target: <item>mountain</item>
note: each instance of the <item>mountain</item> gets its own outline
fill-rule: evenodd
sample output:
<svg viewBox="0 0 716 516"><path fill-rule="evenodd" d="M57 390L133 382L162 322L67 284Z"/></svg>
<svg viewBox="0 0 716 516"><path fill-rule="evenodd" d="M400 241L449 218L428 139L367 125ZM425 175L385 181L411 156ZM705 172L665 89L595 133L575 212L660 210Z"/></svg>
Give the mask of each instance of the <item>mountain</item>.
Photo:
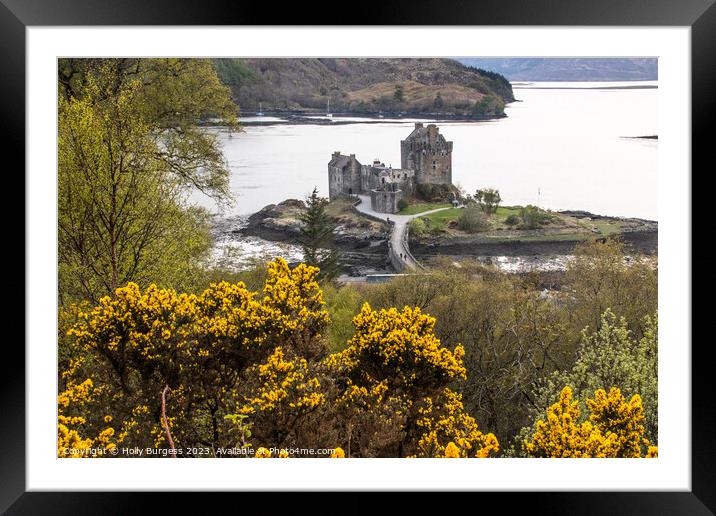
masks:
<svg viewBox="0 0 716 516"><path fill-rule="evenodd" d="M435 114L466 116L503 116L505 103L514 101L511 84L501 75L472 68L452 59L432 58L226 58L214 60L217 71L223 82L231 87L235 99L243 111L257 111L260 103L264 111L276 110L325 112L329 99L331 111L351 113L376 113Z"/></svg>
<svg viewBox="0 0 716 516"><path fill-rule="evenodd" d="M634 81L657 80L658 74L658 60L654 58L458 58L457 60L466 65L495 72L503 75L511 81Z"/></svg>

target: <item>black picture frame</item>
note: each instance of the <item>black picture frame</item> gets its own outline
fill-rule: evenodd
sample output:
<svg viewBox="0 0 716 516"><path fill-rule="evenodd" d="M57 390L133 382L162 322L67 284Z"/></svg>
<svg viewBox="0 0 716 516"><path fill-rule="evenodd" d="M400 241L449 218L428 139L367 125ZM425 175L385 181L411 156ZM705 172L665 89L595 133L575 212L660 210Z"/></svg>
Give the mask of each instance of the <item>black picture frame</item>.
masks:
<svg viewBox="0 0 716 516"><path fill-rule="evenodd" d="M716 77L716 0L507 0L430 2L423 0L401 0L358 6L351 13L347 6L323 1L308 3L230 2L226 0L194 2L183 0L0 0L0 70L4 71L0 86L0 146L3 158L18 158L14 171L24 170L25 134L25 31L28 26L71 25L297 25L476 25L633 26L691 26L692 120L692 186L697 177L711 171L711 144L707 130L714 122ZM716 446L712 445L716 431L716 406L708 380L711 366L708 356L710 341L668 343L691 348L692 358L692 488L691 492L469 493L476 510L487 511L491 502L500 502L512 509L522 506L531 512L557 514L714 514L716 510ZM159 495L165 512L185 511L191 504L186 494L74 493L50 493L26 492L25 435L25 355L16 338L6 338L0 377L0 444L0 509L11 514L122 514L145 509ZM340 509L328 501L311 504L314 511L334 513L364 513L377 505L369 496L352 493L343 495ZM270 496L271 508L281 509L303 504L303 493L284 497ZM10 288L17 292L24 292L18 281L11 280ZM450 503L462 505L465 501L455 494ZM410 503L423 504L422 496L413 495ZM224 500L227 495L212 494L212 500ZM692 252L692 270L697 263Z"/></svg>

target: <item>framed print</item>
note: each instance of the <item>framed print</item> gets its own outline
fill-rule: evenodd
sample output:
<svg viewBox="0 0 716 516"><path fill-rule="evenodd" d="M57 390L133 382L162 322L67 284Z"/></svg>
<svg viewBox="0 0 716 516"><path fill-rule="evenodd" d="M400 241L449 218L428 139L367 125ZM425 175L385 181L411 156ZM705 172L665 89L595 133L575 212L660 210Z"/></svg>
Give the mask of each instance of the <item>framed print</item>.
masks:
<svg viewBox="0 0 716 516"><path fill-rule="evenodd" d="M706 128L713 116L715 6L711 2L590 4L484 3L473 5L406 3L361 10L343 24L332 21L335 6L315 6L315 17L263 6L154 4L148 6L1 1L6 156L24 155L26 199L26 349L3 378L6 413L2 504L10 513L73 512L74 505L125 512L142 507L145 499L126 491L191 491L466 491L514 500L549 513L712 513L714 405L705 382L706 351L692 334L692 170L707 166Z"/></svg>

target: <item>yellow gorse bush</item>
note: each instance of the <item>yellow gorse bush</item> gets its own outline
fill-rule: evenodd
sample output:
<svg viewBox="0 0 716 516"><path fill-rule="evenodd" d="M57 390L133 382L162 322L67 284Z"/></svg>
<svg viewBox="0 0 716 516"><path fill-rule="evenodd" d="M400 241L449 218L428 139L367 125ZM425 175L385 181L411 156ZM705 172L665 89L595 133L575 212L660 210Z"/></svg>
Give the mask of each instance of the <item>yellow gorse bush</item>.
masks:
<svg viewBox="0 0 716 516"><path fill-rule="evenodd" d="M400 311L394 308L374 310L366 302L353 320L356 335L349 340L347 349L329 359L331 364L341 366L349 371L361 373L364 378L378 381L387 380L396 387L398 383L405 387L416 385L438 385L446 381L465 377L465 369L462 363L464 349L459 345L452 351L442 346L440 341L434 334L435 319L422 313L420 309L405 307Z"/></svg>
<svg viewBox="0 0 716 516"><path fill-rule="evenodd" d="M586 403L591 413L588 420L580 422L579 401L572 401L572 389L567 385L561 392L559 401L546 410L546 419L537 420L534 435L523 443L525 450L530 456L543 457L600 457L605 458L628 457L656 457L657 449L644 438L644 418L641 398L636 394L627 402L618 388L611 388L608 394L602 389L595 391L594 398L587 399Z"/></svg>
<svg viewBox="0 0 716 516"><path fill-rule="evenodd" d="M417 456L424 457L445 457L449 453L454 454L456 449L459 457L472 457L485 458L497 453L499 449L499 444L497 439L492 433L484 434L479 430L476 420L464 411L461 395L446 388L436 398L437 403L431 398L424 398L422 407L418 409L419 418L416 425L423 432L418 441L417 450ZM448 450L448 444L454 445Z"/></svg>
<svg viewBox="0 0 716 516"><path fill-rule="evenodd" d="M309 410L313 409L325 401L325 395L319 391L321 386L318 379L309 375L307 360L301 358L294 361L285 360L283 349L278 347L265 363L255 367L253 372L258 380L258 392L248 399L246 404L240 408L239 413L249 415L259 412L271 412L292 410L296 411Z"/></svg>
<svg viewBox="0 0 716 516"><path fill-rule="evenodd" d="M58 456L70 456L69 450L93 450L111 450L115 445L169 447L164 420L176 447L202 446L211 451L219 448L257 446L256 457L270 457L270 449L284 450L296 447L334 448L333 457L491 457L501 451L496 435L481 432L475 419L466 411L461 394L452 389L466 377L462 344L449 349L434 334L436 319L413 307L374 310L367 302L353 319L354 332L343 351L326 356L323 333L330 320L317 279L318 268L300 265L292 269L279 258L268 264L264 289L250 292L243 283L218 282L198 294L179 293L152 285L143 290L132 282L91 308L79 307L68 335L71 343L60 378L65 387L58 397ZM570 389L566 387L524 446L529 455L547 457L623 457L656 456L657 450L644 437L644 415L639 395L626 402L618 389L597 392L586 403L591 415L584 421ZM112 415L93 410L95 404L112 407Z"/></svg>
<svg viewBox="0 0 716 516"><path fill-rule="evenodd" d="M351 415L351 431L361 435L365 432L375 442L385 435L385 442L376 446L375 454L428 457L442 457L449 442L457 443L461 448L461 456L486 457L500 449L497 440L493 434L484 435L478 430L476 421L465 412L460 395L445 387L452 381L465 378L465 369L462 362L464 351L460 344L452 351L442 345L433 332L435 319L414 308L373 310L366 302L353 321L355 332L346 349L327 358L326 365L337 377L345 376L343 392L337 398L338 405ZM391 441L388 435L399 435L403 433L407 436L400 442Z"/></svg>
<svg viewBox="0 0 716 516"><path fill-rule="evenodd" d="M116 443L112 441L115 431L112 427L107 427L101 430L96 437L82 437L79 430L86 422L86 417L66 414L73 409L80 409L86 404L92 401L92 396L94 389L94 385L91 379L87 379L78 384L70 382L65 390L58 395L58 438L57 449L58 457L65 458L83 458L95 456L100 456L116 447ZM112 417L107 415L102 419L107 424L112 421Z"/></svg>
<svg viewBox="0 0 716 516"><path fill-rule="evenodd" d="M110 397L124 405L124 416L118 420L118 435L131 439L138 438L137 432L152 432L155 445L167 445L159 416L160 393L166 384L171 390L168 418L175 442L195 442L199 434L208 432L215 441L229 430L221 424L230 425L222 416L242 412L277 410L284 406L298 411L313 408L324 401L318 380L307 373L309 358L322 350L321 334L329 319L316 277L318 269L303 265L291 269L284 260L278 259L269 264L263 292L251 292L241 283L218 282L198 294L185 294L151 285L144 290L132 283L116 290L114 297L103 297L95 308L80 310L77 316L78 322L68 332L79 350L110 368L103 376L116 379ZM240 375L253 375L263 383L260 389L239 392ZM145 406L148 412L140 415L131 413L134 406ZM196 418L200 425L186 424L187 418Z"/></svg>

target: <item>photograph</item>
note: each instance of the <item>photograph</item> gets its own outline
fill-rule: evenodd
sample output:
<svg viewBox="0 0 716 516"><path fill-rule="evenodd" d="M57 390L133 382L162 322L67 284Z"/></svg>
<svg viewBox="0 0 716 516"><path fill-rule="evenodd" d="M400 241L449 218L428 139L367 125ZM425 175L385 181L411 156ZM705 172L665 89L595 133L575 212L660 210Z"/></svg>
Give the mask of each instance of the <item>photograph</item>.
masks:
<svg viewBox="0 0 716 516"><path fill-rule="evenodd" d="M659 202L660 57L651 55L618 57L418 56L56 57L57 317L56 365L57 459L154 458L158 459L573 458L658 458L659 451L659 209Z"/></svg>

